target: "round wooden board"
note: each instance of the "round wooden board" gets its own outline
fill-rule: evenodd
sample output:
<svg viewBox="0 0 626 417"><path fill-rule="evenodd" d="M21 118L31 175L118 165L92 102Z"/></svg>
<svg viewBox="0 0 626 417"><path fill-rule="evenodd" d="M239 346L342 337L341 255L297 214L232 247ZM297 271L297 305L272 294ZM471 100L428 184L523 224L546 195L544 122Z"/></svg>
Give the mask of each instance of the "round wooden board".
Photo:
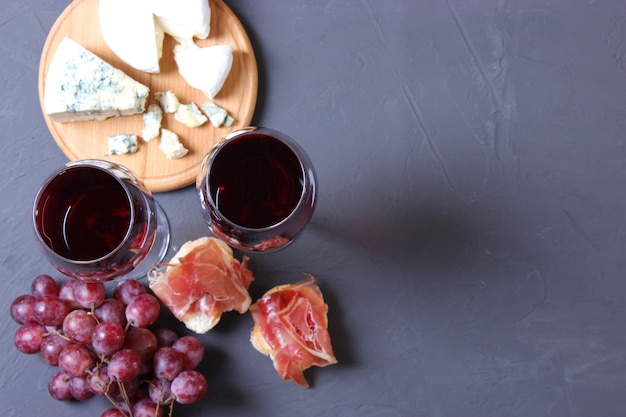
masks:
<svg viewBox="0 0 626 417"><path fill-rule="evenodd" d="M137 174L152 192L162 192L177 189L193 183L203 157L217 140L231 130L247 126L251 123L258 92L258 71L254 53L249 39L242 25L230 8L221 0L210 0L211 12L211 32L206 40L194 40L198 46L228 44L233 47L233 65L224 85L213 102L226 109L235 120L232 126L216 128L208 122L199 127L190 128L175 120L171 114L164 114L162 127L175 131L189 152L184 158L169 160L159 148L158 138L146 143L141 140L138 152L131 154L106 156L109 136L121 133L140 134L144 125L141 115L111 118L104 121L88 121L64 123L55 122L48 117L43 109L43 96L45 79L49 65L58 45L63 38L69 37L136 80L150 87L150 97L147 105L155 102L154 93L160 91L173 90L181 103L195 102L198 107L208 99L202 92L189 86L179 74L173 56L173 51L176 41L166 35L163 47L163 56L160 62L161 70L160 74L151 74L134 69L119 59L103 40L98 19L98 0L74 0L63 12L52 27L44 46L40 63L38 85L40 102L45 119L51 134L62 151L71 161L92 158L105 159L122 164Z"/></svg>

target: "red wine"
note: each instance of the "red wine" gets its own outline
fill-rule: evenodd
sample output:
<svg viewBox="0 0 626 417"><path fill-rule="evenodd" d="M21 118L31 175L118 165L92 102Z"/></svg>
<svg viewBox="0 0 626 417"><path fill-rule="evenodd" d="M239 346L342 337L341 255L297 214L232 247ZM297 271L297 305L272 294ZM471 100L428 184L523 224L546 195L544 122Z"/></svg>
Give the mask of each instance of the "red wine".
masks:
<svg viewBox="0 0 626 417"><path fill-rule="evenodd" d="M246 228L264 228L277 224L289 216L297 206L303 193L304 175L303 168L297 156L289 146L272 136L259 133L252 133L246 136L234 138L215 155L209 177L209 188L212 198L221 214L233 223Z"/></svg>
<svg viewBox="0 0 626 417"><path fill-rule="evenodd" d="M125 190L113 176L103 171L87 167L75 167L55 177L44 190L38 201L36 221L37 230L44 239L47 246L60 256L76 261L89 261L103 257L115 250L125 239L131 226L131 203Z"/></svg>

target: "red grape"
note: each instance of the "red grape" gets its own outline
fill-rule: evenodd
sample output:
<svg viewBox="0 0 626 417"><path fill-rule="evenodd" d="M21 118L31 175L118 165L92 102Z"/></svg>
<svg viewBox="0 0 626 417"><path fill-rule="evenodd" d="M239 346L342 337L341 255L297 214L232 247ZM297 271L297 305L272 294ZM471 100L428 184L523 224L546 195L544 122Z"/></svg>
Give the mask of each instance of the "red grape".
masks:
<svg viewBox="0 0 626 417"><path fill-rule="evenodd" d="M60 352L58 362L58 367L70 376L82 376L95 365L95 361L90 351L84 346L71 342Z"/></svg>
<svg viewBox="0 0 626 417"><path fill-rule="evenodd" d="M123 328L119 324L111 322L101 322L95 326L92 335L92 341L91 339L92 346L97 353L107 355L111 355L119 350L123 347L125 341L126 335Z"/></svg>
<svg viewBox="0 0 626 417"><path fill-rule="evenodd" d="M145 286L136 280L125 280L120 282L117 286L114 291L113 297L117 299L127 305L135 298L140 295L147 293Z"/></svg>
<svg viewBox="0 0 626 417"><path fill-rule="evenodd" d="M90 344L92 339L92 334L97 324L96 319L90 314L84 310L77 309L70 312L64 319L62 329L65 336L81 344Z"/></svg>
<svg viewBox="0 0 626 417"><path fill-rule="evenodd" d="M70 383L70 391L73 397L77 400L81 401L85 401L91 398L95 395L93 391L91 391L90 387L87 381L87 375L80 376L76 376L71 378Z"/></svg>
<svg viewBox="0 0 626 417"><path fill-rule="evenodd" d="M45 295L59 296L59 288L55 280L51 276L43 274L36 277L33 281L31 285L31 292L33 296L38 297Z"/></svg>
<svg viewBox="0 0 626 417"><path fill-rule="evenodd" d="M52 366L58 366L58 361L60 353L70 342L65 339L57 334L51 334L48 336L43 338L40 349L43 358L45 362Z"/></svg>
<svg viewBox="0 0 626 417"><path fill-rule="evenodd" d="M36 297L30 294L25 294L17 297L12 303L10 307L10 314L13 320L19 324L23 324L32 323L36 322L33 309L36 301Z"/></svg>
<svg viewBox="0 0 626 417"><path fill-rule="evenodd" d="M142 360L140 369L137 378L141 381L146 381L151 379L153 375L153 371L152 362L149 360Z"/></svg>
<svg viewBox="0 0 626 417"><path fill-rule="evenodd" d="M104 301L106 297L106 288L102 282L75 281L74 286L74 296L77 303L83 308L90 309L94 309L100 306Z"/></svg>
<svg viewBox="0 0 626 417"><path fill-rule="evenodd" d="M157 341L158 347L171 347L174 343L179 337L176 332L168 328L158 328L153 331L156 337L157 337Z"/></svg>
<svg viewBox="0 0 626 417"><path fill-rule="evenodd" d="M135 378L123 383L119 382L115 382L115 384L119 389L109 396L113 404L122 409L130 415L132 405L144 396L142 388L138 379Z"/></svg>
<svg viewBox="0 0 626 417"><path fill-rule="evenodd" d="M200 372L193 370L188 370L180 373L171 383L171 391L178 403L185 404L189 404L199 401L206 393L208 388L206 379Z"/></svg>
<svg viewBox="0 0 626 417"><path fill-rule="evenodd" d="M46 331L42 325L34 323L29 323L21 326L16 332L14 336L14 344L19 351L26 354L33 354L39 352L43 340L43 336Z"/></svg>
<svg viewBox="0 0 626 417"><path fill-rule="evenodd" d="M79 308L80 307L77 302L74 295L74 285L77 281L71 279L64 282L59 288L59 297L63 300L69 305L71 309Z"/></svg>
<svg viewBox="0 0 626 417"><path fill-rule="evenodd" d="M144 397L137 402L133 407L133 417L163 417L165 416L163 408L154 403L150 398Z"/></svg>
<svg viewBox="0 0 626 417"><path fill-rule="evenodd" d="M171 382L164 380L154 377L148 385L148 389L149 395L152 401L159 404L163 405L167 405L171 404L174 398L171 391Z"/></svg>
<svg viewBox="0 0 626 417"><path fill-rule="evenodd" d="M153 358L153 365L154 377L170 381L174 379L183 369L183 356L181 352L171 347L162 347L157 350Z"/></svg>
<svg viewBox="0 0 626 417"><path fill-rule="evenodd" d="M111 356L108 367L108 373L110 377L112 377L121 382L126 382L135 378L139 373L141 366L141 358L138 352L131 349L122 349Z"/></svg>
<svg viewBox="0 0 626 417"><path fill-rule="evenodd" d="M33 309L34 316L37 322L45 326L61 326L66 315L69 313L70 309L66 303L57 296L51 295L42 295L36 299Z"/></svg>
<svg viewBox="0 0 626 417"><path fill-rule="evenodd" d="M154 334L151 330L144 328L131 328L126 334L124 348L135 350L140 356L143 361L149 361L152 357L158 348L156 336Z"/></svg>
<svg viewBox="0 0 626 417"><path fill-rule="evenodd" d="M186 370L190 370L196 368L202 360L204 356L204 346L198 339L192 336L183 336L176 341L172 346L175 349L179 351L183 354L183 368Z"/></svg>
<svg viewBox="0 0 626 417"><path fill-rule="evenodd" d="M70 389L70 385L71 377L62 371L59 371L52 376L49 380L48 385L48 390L51 396L55 399L59 401L68 401L72 399L72 395Z"/></svg>
<svg viewBox="0 0 626 417"><path fill-rule="evenodd" d="M116 323L123 327L126 325L126 318L125 313L126 305L120 301L115 298L105 299L105 301L93 311L97 319L102 322L111 322Z"/></svg>
<svg viewBox="0 0 626 417"><path fill-rule="evenodd" d="M160 304L156 297L149 294L142 294L133 299L127 306L125 312L127 321L134 327L139 327L144 328L150 326L158 319L160 312Z"/></svg>
<svg viewBox="0 0 626 417"><path fill-rule="evenodd" d="M110 394L117 388L117 384L113 384L108 374L108 368L106 364L100 364L91 370L87 377L87 382L92 392L97 395Z"/></svg>

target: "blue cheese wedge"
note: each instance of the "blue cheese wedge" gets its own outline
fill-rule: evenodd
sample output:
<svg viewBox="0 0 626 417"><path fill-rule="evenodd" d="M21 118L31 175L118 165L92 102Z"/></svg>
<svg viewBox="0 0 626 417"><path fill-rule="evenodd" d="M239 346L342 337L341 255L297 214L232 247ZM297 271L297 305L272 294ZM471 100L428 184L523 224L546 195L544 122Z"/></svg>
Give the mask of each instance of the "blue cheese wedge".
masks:
<svg viewBox="0 0 626 417"><path fill-rule="evenodd" d="M176 159L181 158L188 153L188 149L185 148L179 140L178 135L174 132L170 130L163 128L161 131L160 144L159 146L168 159Z"/></svg>
<svg viewBox="0 0 626 417"><path fill-rule="evenodd" d="M44 92L44 110L51 119L58 122L70 122L88 120L102 120L116 116L125 116L144 112L149 92L149 88L133 79L120 70L109 64L71 39L65 37L60 43L52 58L46 78Z"/></svg>
<svg viewBox="0 0 626 417"><path fill-rule="evenodd" d="M107 155L118 155L137 152L139 147L138 143L138 139L136 135L123 133L108 137L108 151Z"/></svg>
<svg viewBox="0 0 626 417"><path fill-rule="evenodd" d="M205 123L208 119L198 108L194 102L189 104L180 104L178 108L174 114L174 118L178 121L184 124L189 127L196 127L200 126Z"/></svg>
<svg viewBox="0 0 626 417"><path fill-rule="evenodd" d="M142 116L144 123L144 127L141 134L143 140L148 142L155 138L159 136L162 122L163 112L160 106L156 104L149 105L147 110Z"/></svg>
<svg viewBox="0 0 626 417"><path fill-rule="evenodd" d="M207 101L201 105L203 111L208 117L210 121L214 126L218 128L222 126L231 126L234 120L228 113L225 109L210 101Z"/></svg>
<svg viewBox="0 0 626 417"><path fill-rule="evenodd" d="M170 90L167 90L163 92L155 92L155 98L165 113L175 113L179 106L180 106L180 102L174 92Z"/></svg>

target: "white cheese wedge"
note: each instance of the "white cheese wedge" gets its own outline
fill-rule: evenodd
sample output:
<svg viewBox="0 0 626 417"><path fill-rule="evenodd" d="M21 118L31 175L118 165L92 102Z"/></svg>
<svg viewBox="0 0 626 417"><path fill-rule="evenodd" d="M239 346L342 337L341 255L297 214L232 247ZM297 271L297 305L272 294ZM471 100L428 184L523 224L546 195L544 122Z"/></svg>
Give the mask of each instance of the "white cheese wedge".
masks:
<svg viewBox="0 0 626 417"><path fill-rule="evenodd" d="M141 136L144 141L148 142L155 138L159 136L162 122L163 112L160 106L156 104L149 105L147 110L142 116L144 123L144 127Z"/></svg>
<svg viewBox="0 0 626 417"><path fill-rule="evenodd" d="M177 45L174 50L174 56L180 74L189 85L202 91L210 100L216 96L223 86L232 66L233 58L233 50L231 45L219 45L204 47L199 47L194 44Z"/></svg>
<svg viewBox="0 0 626 417"><path fill-rule="evenodd" d="M152 0L99 0L98 14L101 32L106 43L115 54L124 62L136 69L151 73L158 73L160 69L159 62L161 57L164 37L164 30L154 16L152 10ZM172 7L177 7L178 2L170 0Z"/></svg>
<svg viewBox="0 0 626 417"><path fill-rule="evenodd" d="M184 124L189 127L196 127L200 126L205 123L208 119L199 109L195 103L188 104L181 104L178 108L174 114L174 118L178 121Z"/></svg>
<svg viewBox="0 0 626 417"><path fill-rule="evenodd" d="M152 10L156 16L159 23L166 33L178 40L180 42L194 38L206 39L210 31L210 26L211 12L208 0L151 0Z"/></svg>
<svg viewBox="0 0 626 417"><path fill-rule="evenodd" d="M181 158L188 153L188 149L185 148L179 140L178 135L174 132L170 130L164 128L161 129L160 148L164 153L168 159L176 159Z"/></svg>
<svg viewBox="0 0 626 417"><path fill-rule="evenodd" d="M134 80L118 69L109 64L71 39L65 37L60 43L53 56L46 77L44 92L44 110L51 119L60 122L70 122L86 120L102 120L115 116L125 116L137 113L143 113L149 93L148 87Z"/></svg>
<svg viewBox="0 0 626 417"><path fill-rule="evenodd" d="M117 155L137 152L139 146L137 136L133 134L127 134L124 133L108 137L108 151L107 155L111 155L113 154Z"/></svg>

